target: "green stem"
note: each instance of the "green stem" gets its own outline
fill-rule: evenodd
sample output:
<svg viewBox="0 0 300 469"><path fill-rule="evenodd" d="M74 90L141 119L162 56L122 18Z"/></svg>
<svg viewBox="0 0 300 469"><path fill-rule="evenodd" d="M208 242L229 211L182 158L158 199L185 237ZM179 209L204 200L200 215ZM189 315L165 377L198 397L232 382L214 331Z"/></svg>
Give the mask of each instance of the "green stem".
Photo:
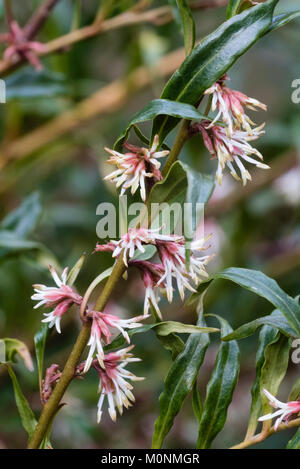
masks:
<svg viewBox="0 0 300 469"><path fill-rule="evenodd" d="M300 418L299 418L292 420L287 423L283 423L279 425L277 429L275 431L275 426L271 427L270 430L266 431L262 431L262 432L248 439L247 439L241 443L230 448L228 449L244 449L262 442L270 436L279 431L283 431L284 430L293 428L298 427L300 426Z"/></svg>
<svg viewBox="0 0 300 469"><path fill-rule="evenodd" d="M179 131L176 137L172 148L169 154L168 158L164 167L162 171L162 176L165 177L173 164L178 158L180 152L188 138L189 134L188 133L188 129L190 124L190 120L183 120L180 127Z"/></svg>

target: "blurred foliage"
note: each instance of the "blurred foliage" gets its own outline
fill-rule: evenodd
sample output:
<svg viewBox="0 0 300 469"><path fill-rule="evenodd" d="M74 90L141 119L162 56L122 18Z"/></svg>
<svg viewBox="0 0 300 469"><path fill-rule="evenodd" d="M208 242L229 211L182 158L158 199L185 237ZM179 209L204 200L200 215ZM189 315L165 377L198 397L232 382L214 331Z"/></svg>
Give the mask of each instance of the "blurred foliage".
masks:
<svg viewBox="0 0 300 469"><path fill-rule="evenodd" d="M184 45L175 22L162 25L140 24L105 33L75 45L70 50L43 59L44 69L40 74L27 65L7 77L7 103L0 105L0 133L2 144L8 147L20 136L27 134L44 123L70 109L83 99L115 79L125 79L129 72L141 65L147 66L152 78L150 86L134 95L117 111L93 120L41 149L5 171L5 189L0 192L0 233L9 231L16 240L33 243L30 249L11 249L0 246L0 337L17 337L33 349L33 335L40 328L41 312L33 309L31 284L47 282L49 259L62 267L73 264L86 251L87 258L77 282L78 290L82 293L94 277L111 265L110 255L91 255L97 240L95 229L97 221L96 206L103 201L117 202L115 187L101 180L108 171L104 146L110 147L136 111L146 105L148 101L159 97L164 82L154 72L159 57ZM96 425L97 377L91 373L84 381L74 381L64 399L66 404L55 421L52 442L54 447L127 448L149 447L158 406L153 405L162 389L162 379L170 365L170 356L161 347L152 331L142 336L135 335L136 353L144 362L133 367L133 371L147 379L135 387L136 405L114 424L106 414L100 426ZM284 192L279 184L271 184L222 215L207 222L217 234L215 240L218 256L214 270L234 266L265 270L274 258L299 246L300 230L299 190L286 180ZM291 102L291 82L299 76L299 23L295 22L265 38L237 62L230 72L231 86L266 103L269 111L257 120L266 119L266 135L262 140L260 148L268 165L286 151L299 147L299 106ZM255 336L241 342L241 373L225 429L216 439L214 447L226 447L239 441L246 430L250 406L250 390L255 374L255 352L257 340ZM227 282L216 282L206 295L206 312L226 316L233 328L271 312L272 307L266 301ZM90 0L80 2L60 0L38 39L46 42L70 31L74 17L83 26L92 23L97 13L112 16L138 2L126 0L113 2ZM25 439L12 395L11 383L3 366L0 370L0 447L24 447ZM191 399L188 399L169 436L169 448L193 448L197 437L197 422L193 415ZM63 338L53 333L48 341L45 362L63 365L78 330L78 324L71 316L65 323ZM143 289L136 276L130 273L127 283L123 279L114 294L114 301L134 315L140 313L143 300ZM200 137L188 141L181 159L196 169L209 173L215 172L215 164L210 160ZM226 7L204 11L193 11L197 39L203 37L225 19ZM15 368L24 393L35 411L40 410L37 369L32 374L19 365ZM278 277L277 271L269 272L292 297L299 294L300 261ZM195 323L194 309L183 309L180 301L174 306L165 305L164 319ZM22 25L39 1L12 1L16 17ZM213 346L206 357L201 373L200 389L204 390L213 366L215 355ZM278 395L285 400L300 370L291 363L289 373ZM259 446L266 448L282 447L292 436L287 432L281 432ZM223 197L227 189L240 190L238 183L225 180L224 187L217 190L218 197ZM299 7L299 0L283 2L285 11ZM30 219L22 217L29 225L16 222L19 212L26 209ZM1 5L0 12L0 29L3 33L6 28ZM81 3L80 16L75 17L76 3ZM151 1L151 6L160 6L166 2ZM171 144L175 134L170 134L167 144ZM149 135L149 125L142 128Z"/></svg>

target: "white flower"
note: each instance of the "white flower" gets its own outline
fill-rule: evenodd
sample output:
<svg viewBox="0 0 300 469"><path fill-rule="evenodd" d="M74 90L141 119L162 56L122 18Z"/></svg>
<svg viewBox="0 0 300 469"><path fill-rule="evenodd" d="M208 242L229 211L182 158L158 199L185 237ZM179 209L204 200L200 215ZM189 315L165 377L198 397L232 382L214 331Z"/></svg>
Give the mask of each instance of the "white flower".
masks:
<svg viewBox="0 0 300 469"><path fill-rule="evenodd" d="M256 110L256 108L260 108L266 111L267 109L266 105L255 99L251 98L244 94L226 87L226 81L230 78L225 74L221 79L216 82L213 86L206 90L204 94L208 95L212 95L212 100L211 109L214 113L218 109L218 113L210 125L211 128L221 117L226 126L226 130L228 137L232 136L234 129L245 130L250 135L254 134L251 125L255 125L253 121L247 116L244 110L244 106L252 110Z"/></svg>
<svg viewBox="0 0 300 469"><path fill-rule="evenodd" d="M251 146L249 142L256 139L264 133L262 129L264 125L263 125L252 130L252 134L251 136L246 132L239 130L234 130L230 138L228 136L225 128L215 125L212 128L207 121L203 121L199 126L199 130L201 131L205 145L213 157L218 159L218 166L216 176L219 184L222 184L223 171L227 165L233 177L237 180L242 180L244 186L248 180L251 180L251 175L245 167L243 161L254 165L259 168L265 169L269 169L269 166L253 158L251 155L254 155L263 161L263 157L259 151ZM240 173L240 177L239 175L234 167L235 164Z"/></svg>
<svg viewBox="0 0 300 469"><path fill-rule="evenodd" d="M88 345L90 348L83 372L86 373L90 367L93 360L95 351L97 351L98 358L103 367L103 361L104 353L101 340L104 340L105 344L109 344L111 341L112 334L109 328L115 328L119 330L129 344L130 340L128 333L124 329L131 329L143 326L138 321L149 316L141 316L129 319L121 319L114 315L93 311L88 311L87 316L92 318L92 322L91 333Z"/></svg>
<svg viewBox="0 0 300 469"><path fill-rule="evenodd" d="M97 359L92 362L92 367L96 370L100 379L99 387L100 397L98 403L97 422L100 422L102 415L102 409L105 398L107 396L109 414L112 420L116 422L116 408L117 408L121 416L123 412L123 407L128 408L136 401L132 392L133 386L126 380L136 381L145 379L144 378L135 376L134 374L125 369L125 367L128 363L140 361L140 359L136 358L135 359L129 351L134 347L132 346L121 350L107 354L103 360L103 368Z"/></svg>
<svg viewBox="0 0 300 469"><path fill-rule="evenodd" d="M50 287L38 284L34 285L35 294L31 298L38 302L34 307L35 309L41 306L54 307L54 310L49 313L43 313L47 318L41 321L49 324L50 329L55 325L58 333L61 333L60 322L62 317L73 304L81 305L82 297L74 291L71 287L66 284L67 280L68 268L65 268L60 279L53 266L48 266L53 279L57 286L58 287Z"/></svg>
<svg viewBox="0 0 300 469"><path fill-rule="evenodd" d="M162 316L158 305L159 301L159 290L165 286L161 284L161 288L158 288L158 283L164 274L164 268L162 264L158 264L147 261L141 260L133 260L128 264L136 267L140 270L142 279L144 283L145 288L144 311L144 317L148 316L149 309L151 309L151 305L153 306L159 318L162 319Z"/></svg>
<svg viewBox="0 0 300 469"><path fill-rule="evenodd" d="M161 165L158 159L167 156L170 151L156 151L159 145L159 138L157 134L154 138L153 143L150 149L142 148L126 143L124 145L130 152L123 154L108 148L104 149L112 155L108 161L109 164L116 165L118 169L107 176L103 179L116 183L116 187L122 186L121 195L123 195L127 189L131 188L131 193L134 194L140 186L140 194L143 201L146 201L146 186L145 182L146 178L152 178L156 181L161 180L161 174L159 169Z"/></svg>
<svg viewBox="0 0 300 469"><path fill-rule="evenodd" d="M130 227L129 232L123 235L119 241L113 240L106 244L102 245L97 244L95 251L113 251L112 257L118 257L123 250L123 256L124 264L128 267L127 259L131 259L135 256L135 251L138 250L142 253L146 252L145 251L144 244L155 244L156 240L173 240L172 236L161 235L159 234L160 228L151 230L152 229L140 228L135 229Z"/></svg>
<svg viewBox="0 0 300 469"><path fill-rule="evenodd" d="M174 277L176 279L177 287L182 300L184 299L184 292L185 288L195 293L195 289L190 283L192 280L196 285L201 281L201 277L207 277L205 266L213 256L208 256L196 257L196 253L200 250L205 249L204 244L206 240L198 240L191 243L190 249L189 268L186 267L186 246L184 238L179 239L175 237L173 241L158 241L156 244L161 261L165 272L164 273L158 283L158 285L165 285L168 301L172 303L173 295L173 289L172 285Z"/></svg>
<svg viewBox="0 0 300 469"><path fill-rule="evenodd" d="M300 414L300 401L292 401L285 403L280 401L269 392L265 388L263 391L270 401L269 403L272 407L280 409L272 413L268 414L261 417L257 420L262 421L269 420L275 417L280 417L276 420L274 428L276 432L279 425L284 421L294 414Z"/></svg>

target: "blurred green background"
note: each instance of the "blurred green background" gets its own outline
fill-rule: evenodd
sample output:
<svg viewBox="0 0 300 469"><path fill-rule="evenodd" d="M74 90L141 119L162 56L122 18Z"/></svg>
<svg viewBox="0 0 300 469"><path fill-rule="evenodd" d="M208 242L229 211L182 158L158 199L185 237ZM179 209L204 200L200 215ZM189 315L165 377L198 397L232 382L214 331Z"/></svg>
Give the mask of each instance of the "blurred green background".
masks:
<svg viewBox="0 0 300 469"><path fill-rule="evenodd" d="M23 203L29 225L20 229L24 236L43 245L42 249L23 249L19 247L0 251L0 337L16 337L24 341L33 352L33 335L40 326L42 310L33 310L32 283L49 283L47 265L50 261L62 266L72 265L85 251L87 258L77 282L78 291L82 294L94 277L111 264L111 256L104 254L91 255L96 243L96 206L103 201L117 202L115 187L101 179L112 169L105 164L107 157L103 146L110 147L134 113L160 94L167 77L163 77L160 62L165 55L182 47L182 37L175 22L163 24L138 24L107 32L75 45L70 49L43 59L44 70L38 73L28 65L6 76L7 104L0 104L0 160L9 154L22 137L65 114L98 90L117 80L126 85L126 95L118 105L102 114L98 113L84 123L58 137L52 136L47 143L32 151L26 152L26 142L21 140L21 158L9 163L0 173L0 219L6 219L2 227L10 229L14 221L4 217ZM281 176L244 196L240 184L226 177L222 188L217 189L208 208L206 230L213 233L213 250L218 254L208 270L212 272L224 267L234 266L260 269L276 279L284 290L293 296L300 294L300 213L299 114L300 104L292 104L292 81L300 77L299 58L299 20L262 39L230 70L231 86L267 104L268 112L255 115L257 122L266 121L266 135L257 143L268 165L277 167ZM135 384L136 405L113 424L105 412L100 426L96 424L96 414L98 377L91 371L83 381L74 381L63 399L66 404L55 420L52 441L54 448L150 448L154 421L158 411L158 399L171 359L152 333L134 337L135 353L144 360L131 368L137 375L146 377L145 381ZM257 339L257 335L241 342L241 373L225 427L214 443L214 448L225 448L242 440L247 426L250 404L250 389L253 381ZM211 288L206 299L206 311L225 316L234 328L245 322L270 313L271 307L265 301L227 282L219 281ZM41 42L46 42L69 32L75 25L85 26L93 21L101 3L97 0L61 0L38 37ZM23 448L27 442L13 398L11 383L4 368L0 368L0 448ZM165 443L168 448L194 448L197 436L197 424L189 397ZM135 273L131 273L127 282L122 281L115 292L110 307L129 315L140 314L143 302L143 287ZM79 328L79 321L71 314L62 323L63 335L52 334L46 348L46 365L57 363L63 366ZM215 162L211 161L199 136L185 146L181 157L197 170L215 173ZM225 20L225 7L213 9L194 11L198 38L203 37ZM15 368L24 392L36 413L40 411L37 372L31 373L18 363ZM163 308L165 319L195 322L195 312L191 309L183 309L180 300ZM21 25L25 23L39 0L12 1L15 15ZM218 348L213 342L208 351L199 378L199 385L203 394ZM299 375L299 366L291 364L288 374L281 388L279 398L286 400L291 386ZM258 447L268 448L282 447L292 435L282 431ZM140 67L145 67L148 84L144 86L126 81ZM108 14L113 16L138 2L128 0L108 2L115 5ZM300 8L300 0L286 0L281 4L285 11ZM0 32L6 32L2 1L0 11ZM225 208L219 203L233 194L232 202ZM148 2L150 7L168 5L165 1ZM168 144L172 143L175 134L170 134ZM147 133L150 127L146 125L142 129ZM80 3L80 18L76 13Z"/></svg>

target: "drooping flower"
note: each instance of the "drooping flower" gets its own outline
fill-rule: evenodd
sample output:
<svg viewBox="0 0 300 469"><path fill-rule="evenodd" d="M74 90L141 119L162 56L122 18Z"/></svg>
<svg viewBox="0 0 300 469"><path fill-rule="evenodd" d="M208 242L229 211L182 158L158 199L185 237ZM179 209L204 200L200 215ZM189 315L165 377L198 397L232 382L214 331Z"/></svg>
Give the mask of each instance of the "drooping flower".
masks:
<svg viewBox="0 0 300 469"><path fill-rule="evenodd" d="M242 180L244 186L248 180L251 180L251 175L245 167L243 161L254 165L259 168L265 169L269 169L269 166L253 158L251 155L254 155L263 161L263 157L260 152L249 144L250 141L255 140L265 132L262 130L263 125L252 130L252 134L251 136L246 132L239 130L234 130L230 139L228 136L225 128L224 128L215 124L211 129L208 121L202 121L202 124L196 124L203 137L205 145L213 158L218 158L218 166L216 176L219 184L222 184L223 171L227 165L232 175L236 180ZM241 175L239 176L234 166L235 164Z"/></svg>
<svg viewBox="0 0 300 469"><path fill-rule="evenodd" d="M276 432L280 423L287 421L291 416L296 415L300 413L300 401L292 401L285 403L280 401L269 392L265 388L263 391L270 401L269 404L276 409L276 408L280 409L272 413L262 416L257 420L262 421L270 420L275 417L280 417L276 420L274 428Z"/></svg>
<svg viewBox="0 0 300 469"><path fill-rule="evenodd" d="M123 250L123 259L126 266L128 266L127 259L133 259L136 249L143 253L145 252L144 244L155 244L156 240L173 240L172 236L162 235L159 234L160 228L151 230L152 229L140 228L135 229L133 228L129 228L128 233L122 236L120 240L111 240L109 243L102 245L97 244L95 250L96 251L113 251L112 257L118 257Z"/></svg>
<svg viewBox="0 0 300 469"><path fill-rule="evenodd" d="M145 182L147 178L153 178L154 182L161 180L160 166L161 165L158 159L167 156L170 151L157 151L159 144L159 138L157 134L154 138L153 143L150 149L142 148L126 143L124 145L129 152L124 154L118 152L107 148L104 149L112 155L108 161L108 163L118 166L116 170L103 179L116 183L116 187L122 187L121 191L121 195L123 195L127 189L131 188L131 194L134 194L140 187L140 194L143 201L146 201L146 184Z"/></svg>
<svg viewBox="0 0 300 469"><path fill-rule="evenodd" d="M168 301L172 303L173 295L173 288L172 283L174 278L176 279L177 287L182 300L184 299L184 294L185 288L193 292L196 291L190 282L192 281L197 285L201 281L201 277L207 277L208 275L205 269L205 265L209 262L212 256L206 256L196 257L198 252L205 249L204 244L206 240L200 239L191 243L190 247L189 266L187 270L186 261L186 246L185 239L174 236L174 240L165 242L163 241L157 241L156 246L164 269L164 273L158 283L158 286L164 284L166 290Z"/></svg>
<svg viewBox="0 0 300 469"><path fill-rule="evenodd" d="M10 32L2 36L2 40L10 44L4 52L3 56L5 60L12 60L15 56L21 59L26 60L37 70L39 71L43 68L41 63L38 58L37 53L42 52L45 47L40 42L28 40L22 29L17 22L13 20L10 23Z"/></svg>
<svg viewBox="0 0 300 469"><path fill-rule="evenodd" d="M31 298L38 302L34 307L35 309L41 306L44 306L54 308L50 313L43 313L46 318L41 321L49 324L50 329L55 325L57 332L61 334L60 321L61 323L61 318L69 309L73 304L80 305L82 301L82 297L74 291L71 287L66 284L67 280L68 268L65 268L60 279L53 266L48 266L53 279L57 286L58 287L50 287L38 284L33 285L35 293Z"/></svg>
<svg viewBox="0 0 300 469"><path fill-rule="evenodd" d="M250 125L256 125L245 112L244 107L255 111L259 108L265 111L267 110L267 106L259 101L248 96L240 92L231 89L226 86L226 81L230 78L225 74L224 76L208 89L206 90L204 94L212 96L212 101L211 108L212 112L218 111L210 126L213 126L221 117L226 127L227 136L232 136L235 130L245 130L249 135L253 135L253 131Z"/></svg>
<svg viewBox="0 0 300 469"><path fill-rule="evenodd" d="M102 415L102 409L105 397L107 396L109 414L112 420L115 421L117 416L116 409L117 408L121 416L123 412L123 407L128 408L134 403L135 399L132 392L133 386L126 380L137 381L142 380L145 378L136 376L124 368L129 362L137 362L141 360L133 356L130 352L134 346L131 346L115 352L109 353L103 358L103 366L101 366L98 359L93 360L92 366L96 371L100 379L99 387L100 397L98 403L97 422L100 422Z"/></svg>
<svg viewBox="0 0 300 469"><path fill-rule="evenodd" d="M129 265L137 267L140 271L145 287L144 312L144 316L147 316L152 303L152 305L160 319L163 319L158 305L159 299L159 290L164 287L163 281L160 285L160 289L158 286L161 278L164 274L164 268L162 264L158 264L154 263L144 260L134 260L129 262Z"/></svg>
<svg viewBox="0 0 300 469"><path fill-rule="evenodd" d="M85 365L84 372L87 372L90 367L94 357L95 352L97 351L97 356L103 366L104 351L102 345L102 339L105 344L110 344L112 335L110 328L115 328L119 330L128 343L130 343L130 339L125 329L131 329L143 326L138 321L146 318L145 316L141 316L129 319L121 319L114 315L93 311L87 311L87 317L92 318L91 335L88 344L90 347L89 353Z"/></svg>

